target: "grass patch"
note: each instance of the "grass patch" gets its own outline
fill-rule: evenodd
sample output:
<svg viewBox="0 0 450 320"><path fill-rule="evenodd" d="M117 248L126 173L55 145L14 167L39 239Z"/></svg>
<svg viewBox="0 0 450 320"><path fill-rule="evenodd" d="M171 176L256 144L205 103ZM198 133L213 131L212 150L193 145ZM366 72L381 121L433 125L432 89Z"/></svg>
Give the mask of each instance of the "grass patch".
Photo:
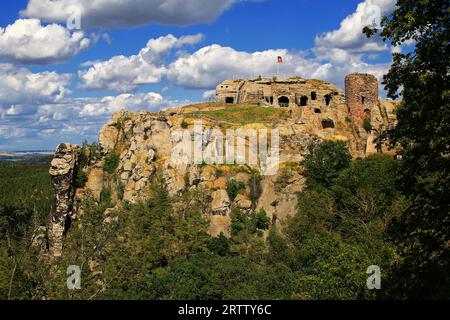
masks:
<svg viewBox="0 0 450 320"><path fill-rule="evenodd" d="M199 111L191 113L189 115L198 116L206 116L215 120L220 121L243 124L258 123L265 123L278 122L279 120L286 119L288 116L287 112L284 110L273 108L267 108L254 105L233 105L223 109L206 111Z"/></svg>

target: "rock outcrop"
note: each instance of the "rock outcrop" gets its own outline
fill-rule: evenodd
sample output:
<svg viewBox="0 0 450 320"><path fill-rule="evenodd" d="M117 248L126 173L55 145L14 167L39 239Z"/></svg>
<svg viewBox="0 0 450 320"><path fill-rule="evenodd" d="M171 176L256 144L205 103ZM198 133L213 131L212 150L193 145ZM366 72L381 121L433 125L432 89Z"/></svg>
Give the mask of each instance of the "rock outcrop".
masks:
<svg viewBox="0 0 450 320"><path fill-rule="evenodd" d="M50 256L57 257L61 256L63 239L64 234L74 214L73 210L75 190L74 181L78 167L78 161L80 150L78 146L67 144L60 144L56 150L54 158L51 163L50 175L55 195L55 206L51 216L48 229L49 251Z"/></svg>
<svg viewBox="0 0 450 320"><path fill-rule="evenodd" d="M58 147L52 165L51 172L56 201L55 209L48 227L50 254L55 257L61 254L63 237L68 223L76 214L73 204L75 198L81 200L82 195L89 193L99 202L103 188L109 188L113 207L118 207L125 202L134 203L146 197L152 182L156 176L163 178L174 206L180 205L177 201L185 191L198 190L210 202L202 212L210 218L209 233L214 236L221 234L230 235L231 212L235 207L244 212L264 210L273 223L278 223L297 212L297 194L303 190L305 185L301 164L311 143L327 140L342 140L348 142L350 152L355 158L377 152L374 143L381 132L395 125L395 104L389 101L377 100L376 87L371 78L355 74L357 82L347 81L352 97L349 104L344 102L341 90L330 103L318 97L326 92L319 87L312 93L315 98L305 105L301 101L287 109L301 107L301 113L293 113L285 118L265 123L244 123L218 120L204 115L207 111L226 109L226 104L202 104L153 113L145 111L137 112L118 111L99 133L99 151L83 170L87 176L86 186L75 193L73 181L76 173L79 150L76 146L64 144ZM211 138L211 132L221 132L224 136L228 129L240 128L244 130L275 129L279 130L279 170L270 176L262 174L259 164L241 165L235 162L230 164L208 164L204 161L190 163L173 161L174 151L181 142L187 140L190 144L198 134L194 131L195 123L201 119L204 133L200 148L217 152L221 146ZM247 136L243 146L248 156L257 151L250 144ZM315 81L308 81L306 88L308 92L314 89ZM371 86L365 92L364 81L370 80ZM230 181L240 190L229 191ZM236 148L237 142L233 139L231 146ZM110 224L111 220L106 214L105 221ZM383 151L387 150L383 144Z"/></svg>
<svg viewBox="0 0 450 320"><path fill-rule="evenodd" d="M212 193L212 201L211 205L212 211L214 215L228 215L230 212L230 207L231 203L230 199L226 190L218 190Z"/></svg>

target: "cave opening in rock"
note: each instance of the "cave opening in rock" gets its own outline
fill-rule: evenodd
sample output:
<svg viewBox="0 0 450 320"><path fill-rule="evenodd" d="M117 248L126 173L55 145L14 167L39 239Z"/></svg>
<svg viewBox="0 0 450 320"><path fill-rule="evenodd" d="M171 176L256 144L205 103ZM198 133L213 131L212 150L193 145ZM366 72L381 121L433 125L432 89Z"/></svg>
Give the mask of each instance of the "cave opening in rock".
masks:
<svg viewBox="0 0 450 320"><path fill-rule="evenodd" d="M334 128L335 128L335 125L333 120L329 119L325 119L323 120L322 121L322 125L323 129Z"/></svg>
<svg viewBox="0 0 450 320"><path fill-rule="evenodd" d="M311 91L311 99L315 101L316 99L317 101L317 93L313 91L312 93Z"/></svg>
<svg viewBox="0 0 450 320"><path fill-rule="evenodd" d="M329 106L332 100L332 96L330 95L325 95L324 100L325 104L328 106Z"/></svg>
<svg viewBox="0 0 450 320"><path fill-rule="evenodd" d="M307 106L308 104L308 97L304 96L303 95L300 99L300 106Z"/></svg>
<svg viewBox="0 0 450 320"><path fill-rule="evenodd" d="M288 97L283 96L278 99L278 103L280 107L289 107L289 102L290 102Z"/></svg>
<svg viewBox="0 0 450 320"><path fill-rule="evenodd" d="M226 102L228 104L233 104L234 102L234 98L232 97L226 97L225 103Z"/></svg>

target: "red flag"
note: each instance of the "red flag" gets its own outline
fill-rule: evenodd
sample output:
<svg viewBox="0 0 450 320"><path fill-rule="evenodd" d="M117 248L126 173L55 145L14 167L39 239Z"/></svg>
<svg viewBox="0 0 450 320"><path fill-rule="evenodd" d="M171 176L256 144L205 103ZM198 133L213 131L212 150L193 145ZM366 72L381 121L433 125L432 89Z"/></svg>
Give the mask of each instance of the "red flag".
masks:
<svg viewBox="0 0 450 320"><path fill-rule="evenodd" d="M283 58L280 56L278 56L278 63L281 63L279 64L283 63Z"/></svg>

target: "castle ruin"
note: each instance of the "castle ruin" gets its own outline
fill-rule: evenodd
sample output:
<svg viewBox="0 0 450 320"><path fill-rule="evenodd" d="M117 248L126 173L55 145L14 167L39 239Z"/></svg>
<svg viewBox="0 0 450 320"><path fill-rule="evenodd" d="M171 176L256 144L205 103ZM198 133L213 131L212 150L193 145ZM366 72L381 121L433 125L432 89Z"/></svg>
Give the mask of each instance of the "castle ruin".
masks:
<svg viewBox="0 0 450 320"><path fill-rule="evenodd" d="M228 104L254 104L271 107L285 108L298 117L302 116L305 108L312 110L316 113L322 113L328 109L344 104L347 104L352 117L355 121L360 122L366 117L370 117L370 113L372 108L378 105L378 81L376 77L368 74L355 73L348 75L345 79L345 95L343 90L327 82L318 80L306 80L299 77L281 78L265 78L259 77L254 79L244 80L227 80L218 85L216 89L216 98L217 102Z"/></svg>

